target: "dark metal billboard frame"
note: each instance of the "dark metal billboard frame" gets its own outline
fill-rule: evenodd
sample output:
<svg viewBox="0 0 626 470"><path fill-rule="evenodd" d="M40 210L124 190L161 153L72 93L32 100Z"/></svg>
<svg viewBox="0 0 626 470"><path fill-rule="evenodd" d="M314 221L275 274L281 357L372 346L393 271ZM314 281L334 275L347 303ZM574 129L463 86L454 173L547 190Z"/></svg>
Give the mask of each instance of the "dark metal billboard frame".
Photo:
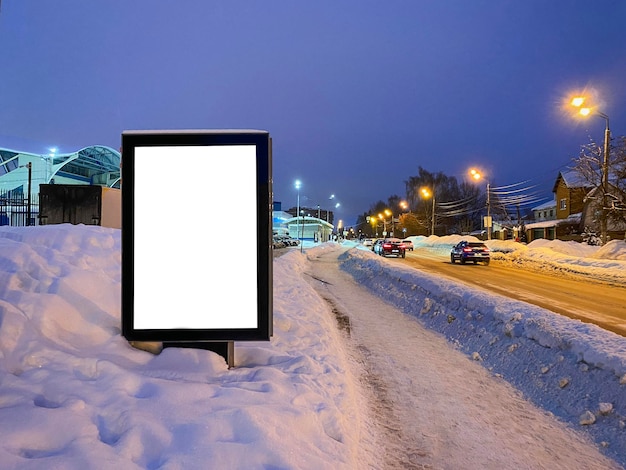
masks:
<svg viewBox="0 0 626 470"><path fill-rule="evenodd" d="M223 344L235 341L269 341L272 334L272 227L271 223L272 211L271 139L268 131L250 130L167 130L163 131L123 131L122 136L122 330L122 335L131 342L163 342L164 348L174 344L215 350L210 343L216 343L220 351ZM134 295L135 291L135 149L140 147L219 146L252 145L256 147L256 233L257 299L257 328L235 328L197 329L193 328L139 329L135 327ZM198 206L198 213L206 209ZM233 171L238 171L234 162Z"/></svg>

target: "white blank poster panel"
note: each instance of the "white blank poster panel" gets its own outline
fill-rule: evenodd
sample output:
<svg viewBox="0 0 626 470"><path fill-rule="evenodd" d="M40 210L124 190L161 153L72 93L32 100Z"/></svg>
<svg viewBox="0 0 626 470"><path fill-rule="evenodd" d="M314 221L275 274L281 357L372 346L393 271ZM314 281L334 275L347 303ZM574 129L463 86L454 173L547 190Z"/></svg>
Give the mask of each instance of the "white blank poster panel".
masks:
<svg viewBox="0 0 626 470"><path fill-rule="evenodd" d="M255 145L137 147L135 151L134 172L134 329L234 329L257 328L257 276L256 151Z"/></svg>

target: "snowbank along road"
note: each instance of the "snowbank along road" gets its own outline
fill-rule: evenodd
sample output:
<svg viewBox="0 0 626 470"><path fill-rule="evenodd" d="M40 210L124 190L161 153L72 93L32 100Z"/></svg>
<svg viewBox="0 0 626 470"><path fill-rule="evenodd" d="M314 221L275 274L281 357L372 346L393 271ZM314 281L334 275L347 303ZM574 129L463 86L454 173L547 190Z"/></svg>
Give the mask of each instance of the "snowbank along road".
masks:
<svg viewBox="0 0 626 470"><path fill-rule="evenodd" d="M376 296L340 268L339 256L344 250L330 249L309 257L311 261L310 282L321 296L330 304L346 337L368 401L378 441L368 453L373 468L499 469L508 468L525 469L548 468L552 469L621 468L617 463L605 457L589 437L559 420L552 414L534 405L509 383L487 369L478 361L452 346L441 334L431 331L414 318ZM353 266L351 272L359 270Z"/></svg>

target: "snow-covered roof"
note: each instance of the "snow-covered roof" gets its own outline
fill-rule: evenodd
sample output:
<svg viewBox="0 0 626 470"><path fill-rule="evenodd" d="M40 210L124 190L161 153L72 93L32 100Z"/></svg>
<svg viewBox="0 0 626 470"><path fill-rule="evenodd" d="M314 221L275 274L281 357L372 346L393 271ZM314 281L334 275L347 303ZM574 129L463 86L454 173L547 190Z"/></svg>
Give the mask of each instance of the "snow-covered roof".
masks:
<svg viewBox="0 0 626 470"><path fill-rule="evenodd" d="M542 210L556 207L556 202L553 198L552 200L547 201L536 207L532 208L533 211L538 210Z"/></svg>
<svg viewBox="0 0 626 470"><path fill-rule="evenodd" d="M564 219L549 220L545 221L525 224L526 229L542 228L555 227L560 225L577 224L581 222L582 213L576 213L571 215Z"/></svg>
<svg viewBox="0 0 626 470"><path fill-rule="evenodd" d="M320 218L308 216L302 217L293 217L283 222L289 225L296 224L309 224L313 223L328 227L329 228L334 228L334 225L330 224L329 222L324 220Z"/></svg>
<svg viewBox="0 0 626 470"><path fill-rule="evenodd" d="M579 173L573 170L569 170L567 171L561 171L558 176L553 189L553 192L556 192L557 187L559 178L563 179L565 185L569 188L585 188L590 186L590 183L583 178Z"/></svg>

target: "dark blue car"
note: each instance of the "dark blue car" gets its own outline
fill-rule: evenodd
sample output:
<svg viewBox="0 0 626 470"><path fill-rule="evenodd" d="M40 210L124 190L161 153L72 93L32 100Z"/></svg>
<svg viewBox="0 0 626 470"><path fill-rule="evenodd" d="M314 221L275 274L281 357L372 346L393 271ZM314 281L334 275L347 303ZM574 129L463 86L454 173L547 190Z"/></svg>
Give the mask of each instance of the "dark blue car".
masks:
<svg viewBox="0 0 626 470"><path fill-rule="evenodd" d="M458 259L461 264L464 264L468 261L472 261L475 265L479 262L485 263L485 265L488 265L490 261L490 253L488 248L483 242L475 242L461 241L451 249L451 263L454 264Z"/></svg>

